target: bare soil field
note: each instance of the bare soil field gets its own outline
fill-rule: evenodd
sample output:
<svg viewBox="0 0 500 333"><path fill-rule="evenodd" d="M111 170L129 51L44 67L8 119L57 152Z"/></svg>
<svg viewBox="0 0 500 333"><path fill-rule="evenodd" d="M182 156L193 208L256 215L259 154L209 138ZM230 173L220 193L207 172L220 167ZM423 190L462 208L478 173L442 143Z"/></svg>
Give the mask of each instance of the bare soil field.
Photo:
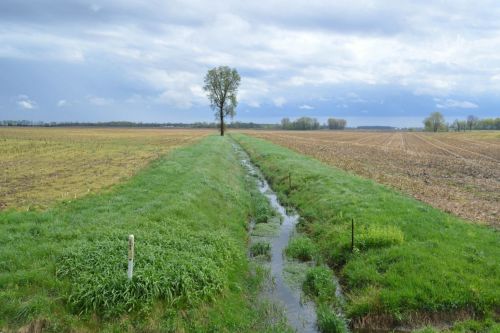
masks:
<svg viewBox="0 0 500 333"><path fill-rule="evenodd" d="M439 133L328 131L245 131L253 136L265 139L318 159L329 164L396 188L418 199L464 218L478 222L485 222L497 228L500 226L500 132Z"/></svg>
<svg viewBox="0 0 500 333"><path fill-rule="evenodd" d="M25 209L44 208L56 201L73 199L107 187L131 176L152 160L176 147L190 143L212 132L205 130L149 129L89 128L40 128L0 127L0 209L13 208Z"/></svg>

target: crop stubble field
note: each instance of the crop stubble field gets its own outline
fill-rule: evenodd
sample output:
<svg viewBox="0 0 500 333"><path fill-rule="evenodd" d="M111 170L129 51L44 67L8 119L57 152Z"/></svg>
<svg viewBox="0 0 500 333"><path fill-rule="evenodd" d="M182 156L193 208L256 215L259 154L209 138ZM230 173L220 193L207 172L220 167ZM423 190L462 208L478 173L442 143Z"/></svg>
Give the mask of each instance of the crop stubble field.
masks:
<svg viewBox="0 0 500 333"><path fill-rule="evenodd" d="M14 128L2 127L0 131L0 168L2 172L0 176L0 210L8 208L24 209L45 208L56 201L73 199L108 187L130 177L154 159L176 147L191 143L207 135L210 131L198 130L97 128Z"/></svg>
<svg viewBox="0 0 500 333"><path fill-rule="evenodd" d="M467 219L486 223L500 228L500 134L495 132L437 133L387 132L322 131L318 132L282 131L244 131L253 136L265 139L318 159L329 164L393 187L429 204Z"/></svg>

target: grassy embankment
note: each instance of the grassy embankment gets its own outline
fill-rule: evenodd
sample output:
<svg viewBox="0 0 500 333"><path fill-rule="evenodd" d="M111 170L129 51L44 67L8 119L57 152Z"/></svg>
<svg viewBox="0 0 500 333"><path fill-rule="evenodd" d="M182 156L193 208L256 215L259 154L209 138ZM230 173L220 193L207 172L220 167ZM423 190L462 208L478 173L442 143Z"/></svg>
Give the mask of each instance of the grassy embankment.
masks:
<svg viewBox="0 0 500 333"><path fill-rule="evenodd" d="M84 197L78 200L63 202L44 212L23 212L9 211L0 213L0 331L7 331L28 325L45 327L46 331L60 332L69 330L86 331L170 331L257 332L282 330L284 325L278 319L266 320L266 316L272 315L272 307L257 304L258 285L262 278L252 273L247 260L247 224L249 216L256 210L254 198L248 188L248 180L227 139L211 136L194 145L177 149L156 161L125 183L117 185L108 192ZM134 233L136 241L135 275L130 283L126 278L127 256L127 237Z"/></svg>
<svg viewBox="0 0 500 333"><path fill-rule="evenodd" d="M234 136L249 153L254 163L259 166L284 204L295 207L302 216L300 228L312 242L321 260L336 270L341 280L346 297L345 311L353 327L378 328L391 328L399 325L416 326L448 323L461 320L476 319L483 323L469 322L456 328L478 326L478 330L498 330L500 325L492 323L498 316L500 305L500 234L496 231L485 227L474 225L415 200L374 182L326 165L318 161L263 140L238 134ZM305 292L313 295L320 304L319 319L336 326L335 319L324 312L326 304L336 304L321 290L331 288L327 283L322 283L326 274L319 269L309 273L304 284ZM314 252L309 241L301 241L305 244L292 245L288 252L299 258ZM355 219L355 253L350 252L351 219ZM292 173L292 188L288 183L288 172Z"/></svg>

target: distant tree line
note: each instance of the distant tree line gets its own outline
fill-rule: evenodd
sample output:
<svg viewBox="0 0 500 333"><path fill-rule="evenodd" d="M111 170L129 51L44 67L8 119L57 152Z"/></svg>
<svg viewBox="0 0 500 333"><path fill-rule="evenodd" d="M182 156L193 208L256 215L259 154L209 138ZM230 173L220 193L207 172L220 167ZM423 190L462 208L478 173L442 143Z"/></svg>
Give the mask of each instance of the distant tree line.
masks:
<svg viewBox="0 0 500 333"><path fill-rule="evenodd" d="M292 121L288 118L283 118L281 121L281 128L285 130L311 130L326 129L324 128L335 130L341 130L345 128L347 123L344 119L329 118L326 124L320 124L316 118L306 117L302 117Z"/></svg>
<svg viewBox="0 0 500 333"><path fill-rule="evenodd" d="M357 129L362 130L381 131L388 131L395 130L398 128L391 126L383 126L376 125L372 126L357 126ZM408 130L406 127L405 130Z"/></svg>
<svg viewBox="0 0 500 333"><path fill-rule="evenodd" d="M232 123L225 124L225 128L242 129L276 129L280 127L276 124L265 124L250 122L230 122ZM196 122L189 125L188 123L189 127L196 128L219 128L221 124L213 122L208 123L206 122Z"/></svg>
<svg viewBox="0 0 500 333"><path fill-rule="evenodd" d="M500 118L488 118L480 119L473 115L469 115L466 119L462 120L456 119L451 124L446 122L443 115L439 112L432 112L428 117L424 119L424 130L434 132L445 131L488 130L500 130Z"/></svg>
<svg viewBox="0 0 500 333"><path fill-rule="evenodd" d="M317 119L308 117L301 117L294 121L290 121L290 119L288 118L282 118L281 123L282 129L289 130L316 130L320 128L320 125Z"/></svg>
<svg viewBox="0 0 500 333"><path fill-rule="evenodd" d="M343 119L329 118L327 122L328 126L329 129L336 130L341 130L345 128L347 123L346 120Z"/></svg>
<svg viewBox="0 0 500 333"><path fill-rule="evenodd" d="M121 121L101 122L49 122L20 120L0 120L0 126L18 126L25 127L29 126L48 127L119 127L142 128L162 127L173 128L218 128L220 127L219 123L214 122L176 123L149 123ZM261 124L250 122L233 122L225 125L226 128L271 129L279 128L279 126L275 124Z"/></svg>

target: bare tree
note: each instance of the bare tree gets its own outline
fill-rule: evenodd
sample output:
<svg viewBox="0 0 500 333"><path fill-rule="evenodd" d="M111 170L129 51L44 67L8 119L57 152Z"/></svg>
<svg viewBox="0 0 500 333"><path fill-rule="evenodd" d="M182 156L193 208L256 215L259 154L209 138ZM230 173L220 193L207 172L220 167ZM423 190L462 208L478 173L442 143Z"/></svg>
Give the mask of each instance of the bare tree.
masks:
<svg viewBox="0 0 500 333"><path fill-rule="evenodd" d="M476 116L470 115L467 118L467 126L471 131L474 126L475 126L478 121L478 118Z"/></svg>
<svg viewBox="0 0 500 333"><path fill-rule="evenodd" d="M236 69L232 69L226 66L219 66L208 71L205 77L204 84L205 82L204 88L210 101L210 106L215 112L216 119L220 120L220 130L221 136L223 136L225 127L224 120L226 116L232 117L236 114L235 110L237 105L237 93L241 78L240 77Z"/></svg>
<svg viewBox="0 0 500 333"><path fill-rule="evenodd" d="M281 121L281 125L282 129L288 130L286 129L291 129L292 125L291 126L291 122L289 118L283 118Z"/></svg>

